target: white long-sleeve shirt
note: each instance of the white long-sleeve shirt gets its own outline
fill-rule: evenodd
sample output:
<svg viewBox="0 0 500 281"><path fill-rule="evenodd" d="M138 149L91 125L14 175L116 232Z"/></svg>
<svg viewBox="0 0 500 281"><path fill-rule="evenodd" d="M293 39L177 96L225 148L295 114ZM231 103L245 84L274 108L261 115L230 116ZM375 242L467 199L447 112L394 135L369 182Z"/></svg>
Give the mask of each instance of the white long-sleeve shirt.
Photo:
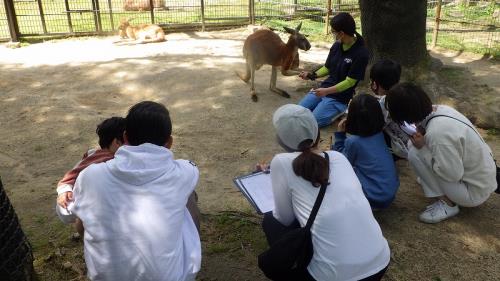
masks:
<svg viewBox="0 0 500 281"><path fill-rule="evenodd" d="M446 115L460 120L473 127L472 123L464 116L453 108L443 105L437 105L435 111L422 121L421 124L426 131L425 136L425 146L417 151L417 156L425 163L427 163L437 175L446 181L453 182L464 182L467 186L472 194L477 193L482 198L486 195L492 193L496 188L496 169L491 150L487 144L479 137L476 131L461 122L448 117L436 117L430 120L433 116L440 115Z"/></svg>
<svg viewBox="0 0 500 281"><path fill-rule="evenodd" d="M84 240L85 259L88 270L88 278L94 281L103 280L179 281L193 280L200 268L201 258L200 239L195 225L186 207L188 198L195 188L199 173L197 167L185 160L174 160L172 152L166 148L147 143L139 146L123 146L118 149L113 160L87 167L78 177L74 189L74 203L70 210L82 220L85 229Z"/></svg>
<svg viewBox="0 0 500 281"><path fill-rule="evenodd" d="M380 227L373 216L370 206L362 190L361 185L350 163L341 153L329 151L330 161L330 181L316 218L311 229L314 253L308 268L309 273L318 281L329 281L340 280L345 281L362 279L378 272L388 265L390 257L390 252L387 241L383 236ZM313 187L311 183L296 175L293 170L292 162L300 153L283 153L275 156L271 163L271 177L275 206L273 213L274 217L284 225L288 225L296 218L302 227L306 224L320 189Z"/></svg>

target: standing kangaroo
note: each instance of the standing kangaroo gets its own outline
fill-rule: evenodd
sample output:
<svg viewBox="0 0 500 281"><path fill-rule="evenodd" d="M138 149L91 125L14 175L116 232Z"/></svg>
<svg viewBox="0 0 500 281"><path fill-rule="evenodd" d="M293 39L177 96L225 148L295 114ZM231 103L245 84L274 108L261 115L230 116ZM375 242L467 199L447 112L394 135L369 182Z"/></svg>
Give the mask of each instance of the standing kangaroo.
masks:
<svg viewBox="0 0 500 281"><path fill-rule="evenodd" d="M290 34L288 41L286 45L277 34L270 30L266 29L259 30L248 36L244 43L243 50L243 55L246 60L246 74L236 73L246 84L250 79L251 95L252 100L255 102L259 99L256 94L254 85L255 71L261 68L263 64L268 64L272 66L272 70L270 84L270 90L286 98L290 97L287 92L276 87L277 72L277 68L281 66L281 74L287 76L298 75L299 71L291 70L299 67L299 56L298 49L309 50L311 46L305 36L299 33L301 27L301 23L294 29L284 27L285 31Z"/></svg>

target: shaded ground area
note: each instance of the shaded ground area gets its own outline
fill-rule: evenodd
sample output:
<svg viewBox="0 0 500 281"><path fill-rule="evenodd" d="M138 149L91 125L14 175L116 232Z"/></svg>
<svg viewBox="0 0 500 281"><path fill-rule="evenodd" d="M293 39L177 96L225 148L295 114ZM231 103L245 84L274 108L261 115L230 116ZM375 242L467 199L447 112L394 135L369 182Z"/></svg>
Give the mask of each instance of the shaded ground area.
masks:
<svg viewBox="0 0 500 281"><path fill-rule="evenodd" d="M59 222L54 212L56 182L81 156L86 149L96 145L95 126L101 120L113 115L124 115L132 104L145 99L158 101L167 105L172 114L174 141L173 150L177 158L191 159L198 164L201 174L198 189L203 219L202 233L203 265L198 280L265 280L256 267L256 257L266 246L259 224L260 218L232 184L233 177L249 172L256 162L271 158L279 150L270 119L275 109L286 103L296 103L311 86L294 77L278 77L278 84L292 95L288 100L268 91L270 67L265 67L256 74L259 103L251 103L248 86L238 79L233 71L245 69L240 49L248 32L245 28L221 32L169 34L165 43L130 46L114 46L111 42L117 38L98 38L68 40L38 44L14 50L0 48L0 175L35 250L35 266L41 280L83 280L84 266L80 240L71 240L72 229ZM392 249L391 266L385 280L497 280L500 275L498 264L500 257L500 195L495 195L479 208L463 209L458 217L437 225L425 225L417 221L418 214L428 202L423 196L406 161L398 161L402 186L392 207L375 214ZM441 72L432 75L424 81L426 87L436 100L445 101L467 110L479 120L489 120L498 126L498 84L486 82L478 71L447 65ZM309 65L324 62L328 48L313 47L308 53L301 53L302 64ZM490 129L481 131L496 154L500 156L500 138L498 130ZM328 148L334 127L322 130L322 147ZM494 70L499 66L488 62Z"/></svg>

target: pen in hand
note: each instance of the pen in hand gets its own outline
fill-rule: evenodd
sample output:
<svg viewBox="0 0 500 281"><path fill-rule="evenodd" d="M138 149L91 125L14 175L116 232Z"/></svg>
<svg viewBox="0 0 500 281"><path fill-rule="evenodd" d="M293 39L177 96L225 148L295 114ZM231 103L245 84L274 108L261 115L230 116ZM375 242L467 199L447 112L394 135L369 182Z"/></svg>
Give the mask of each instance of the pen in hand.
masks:
<svg viewBox="0 0 500 281"><path fill-rule="evenodd" d="M270 165L267 163L257 163L255 167L255 171L253 172L264 172L265 174L269 174L270 172Z"/></svg>

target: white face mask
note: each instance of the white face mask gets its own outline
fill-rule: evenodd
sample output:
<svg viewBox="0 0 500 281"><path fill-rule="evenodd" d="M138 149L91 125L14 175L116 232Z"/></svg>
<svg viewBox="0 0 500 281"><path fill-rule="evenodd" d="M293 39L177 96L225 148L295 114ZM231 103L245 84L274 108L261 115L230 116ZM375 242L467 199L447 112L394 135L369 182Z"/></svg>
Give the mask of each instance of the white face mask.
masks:
<svg viewBox="0 0 500 281"><path fill-rule="evenodd" d="M336 41L340 42L342 38L343 32L332 31L333 37L334 35L335 41Z"/></svg>

